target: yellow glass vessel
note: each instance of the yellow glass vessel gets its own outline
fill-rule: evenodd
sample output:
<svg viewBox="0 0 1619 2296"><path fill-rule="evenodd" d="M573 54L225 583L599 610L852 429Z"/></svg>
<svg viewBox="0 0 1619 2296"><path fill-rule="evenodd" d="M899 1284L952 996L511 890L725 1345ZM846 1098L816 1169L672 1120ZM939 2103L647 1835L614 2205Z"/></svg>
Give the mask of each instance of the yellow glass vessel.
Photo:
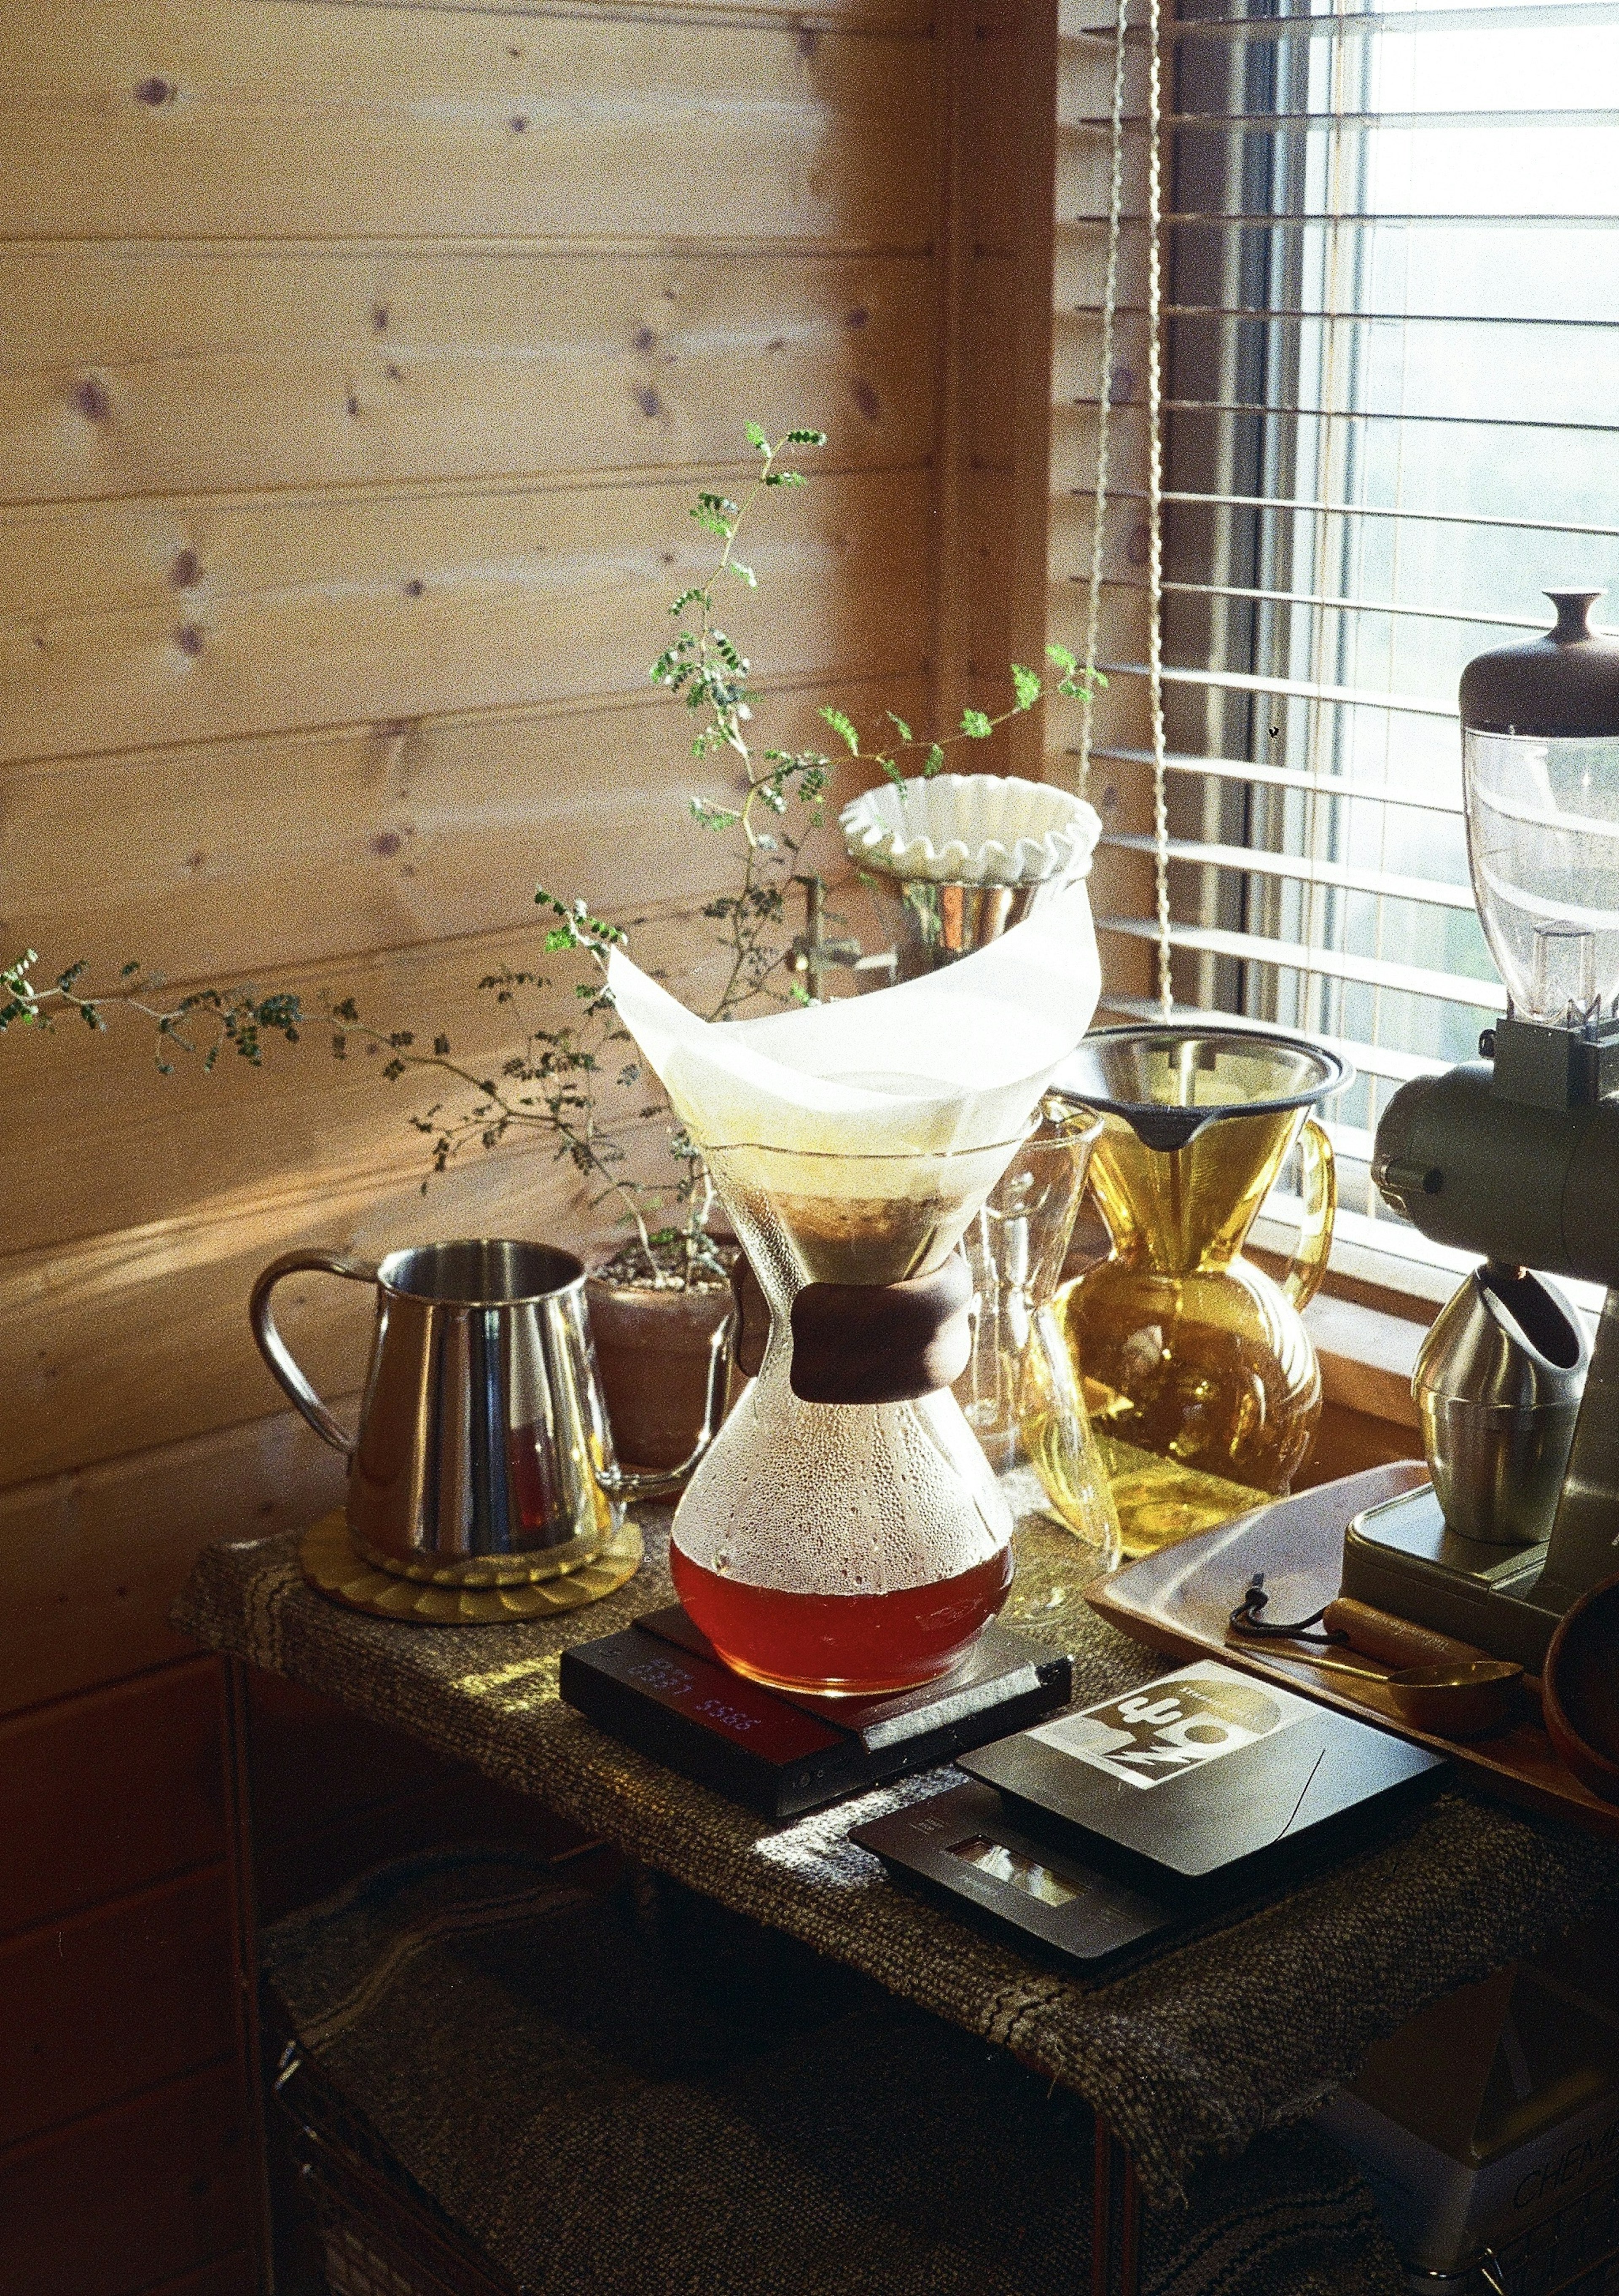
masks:
<svg viewBox="0 0 1619 2296"><path fill-rule="evenodd" d="M1264 1033L1163 1026L1095 1031L1058 1079L1064 1093L1097 1112L1104 1129L1093 1151L1090 1177L1111 1234L1114 1253L1061 1293L1057 1308L1111 1476L1125 1553L1138 1555L1210 1527L1287 1489L1306 1456L1320 1410L1319 1365L1299 1312L1320 1283L1330 1246L1336 1193L1330 1143L1311 1111L1352 1079L1347 1065L1316 1045ZM1278 1283L1241 1254L1264 1197L1295 1144L1303 1151L1303 1226L1293 1261Z"/></svg>

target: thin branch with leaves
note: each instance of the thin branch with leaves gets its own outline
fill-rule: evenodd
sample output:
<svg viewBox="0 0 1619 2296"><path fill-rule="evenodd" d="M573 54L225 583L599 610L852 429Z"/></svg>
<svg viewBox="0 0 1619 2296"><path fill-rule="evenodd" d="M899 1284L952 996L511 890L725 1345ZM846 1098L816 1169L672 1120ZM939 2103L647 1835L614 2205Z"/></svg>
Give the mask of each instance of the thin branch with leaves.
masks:
<svg viewBox="0 0 1619 2296"><path fill-rule="evenodd" d="M0 971L0 1031L17 1026L52 1031L59 1017L76 1017L94 1033L105 1032L107 1012L126 1007L153 1023L156 1065L162 1074L173 1073L176 1053L200 1056L204 1071L211 1071L222 1052L230 1049L254 1066L261 1065L264 1036L274 1033L296 1045L308 1017L297 995L280 991L261 997L251 986L224 990L210 986L190 991L171 1003L156 1002L165 987L161 975L149 974L137 960L124 963L114 985L100 991L87 987L88 964L80 959L43 986L33 980L34 970L42 961L37 951L30 949Z"/></svg>

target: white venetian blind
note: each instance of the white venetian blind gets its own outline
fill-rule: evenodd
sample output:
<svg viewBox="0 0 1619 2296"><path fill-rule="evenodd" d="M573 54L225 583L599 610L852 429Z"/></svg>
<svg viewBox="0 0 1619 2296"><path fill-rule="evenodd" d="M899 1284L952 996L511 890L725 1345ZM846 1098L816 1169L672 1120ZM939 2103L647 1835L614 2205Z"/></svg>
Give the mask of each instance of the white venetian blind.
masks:
<svg viewBox="0 0 1619 2296"><path fill-rule="evenodd" d="M1619 586L1619 7L1608 0L1313 12L1217 12L1220 0L1188 0L1164 31L1164 580L1162 609L1173 977L1177 1005L1306 1031L1345 1051L1361 1077L1334 1113L1352 1239L1396 1242L1364 1172L1376 1117L1400 1080L1472 1054L1480 1029L1505 1004L1473 909L1466 858L1455 694L1461 665L1479 649L1548 626L1542 587ZM1129 952L1158 931L1139 888L1155 845L1138 796L1152 758L1126 708L1098 718L1089 783L1138 892L1102 920L1109 977L1130 978ZM1138 480L1145 448L1143 393L1114 366L1114 463ZM1109 514L1138 542L1110 554L1110 590L1140 592L1141 485L1115 485ZM1103 648L1113 697L1145 685L1145 647ZM1072 41L1113 51L1112 8L1069 29ZM1109 1000L1128 1013L1157 1011L1138 963L1139 994ZM1128 201L1122 245L1142 228ZM1073 394L1095 407L1096 375ZM1104 137L1101 118L1069 132ZM1143 323L1126 308L1119 340Z"/></svg>

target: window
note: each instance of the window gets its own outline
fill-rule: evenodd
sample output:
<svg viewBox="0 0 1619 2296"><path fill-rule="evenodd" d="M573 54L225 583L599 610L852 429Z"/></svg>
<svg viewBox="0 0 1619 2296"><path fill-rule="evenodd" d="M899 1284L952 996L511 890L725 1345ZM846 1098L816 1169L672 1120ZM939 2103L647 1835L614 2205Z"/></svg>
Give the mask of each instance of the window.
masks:
<svg viewBox="0 0 1619 2296"><path fill-rule="evenodd" d="M1347 1245L1433 1255L1377 1200L1366 1169L1377 1113L1403 1078L1472 1054L1480 1029L1505 1004L1474 912L1465 851L1455 694L1459 668L1474 652L1549 626L1542 587L1614 584L1619 571L1619 12L1606 0L1291 14L1215 14L1215 0L1193 0L1166 35L1164 683L1176 1004L1324 1037L1352 1059L1361 1079L1335 1110ZM1154 839L1138 802L1145 746L1098 728L1091 782L1124 791L1109 828L1116 854L1148 866ZM1109 978L1157 927L1138 896L1105 922ZM1114 367L1116 456L1129 469L1145 422L1137 389L1122 394ZM1146 656L1140 644L1116 650L1109 676L1138 688ZM1111 554L1112 582L1145 598L1128 550ZM1112 12L1075 42L1112 53ZM1156 1011L1142 980L1123 1012Z"/></svg>

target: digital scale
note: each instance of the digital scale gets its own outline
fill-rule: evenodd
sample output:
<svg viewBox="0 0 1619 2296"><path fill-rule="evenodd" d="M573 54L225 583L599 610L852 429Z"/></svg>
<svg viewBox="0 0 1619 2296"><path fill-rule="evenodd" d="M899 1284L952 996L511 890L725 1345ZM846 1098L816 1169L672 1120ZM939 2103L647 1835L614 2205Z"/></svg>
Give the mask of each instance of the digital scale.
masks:
<svg viewBox="0 0 1619 2296"><path fill-rule="evenodd" d="M1313 1851L1339 1850L1402 1802L1434 1784L1444 1759L1212 1660L1201 1660L1139 1687L964 1755L958 1764L976 1782L858 1829L851 1838L879 1855L890 1870L1088 1973L1274 1881Z"/></svg>
<svg viewBox="0 0 1619 2296"><path fill-rule="evenodd" d="M679 1604L643 1616L629 1629L563 1652L559 1685L563 1699L613 1734L681 1774L776 1818L794 1816L898 1777L938 1766L1064 1706L1072 1691L1071 1659L995 1624L987 1627L963 1663L942 1679L905 1693L854 1698L773 1692L726 1667Z"/></svg>

